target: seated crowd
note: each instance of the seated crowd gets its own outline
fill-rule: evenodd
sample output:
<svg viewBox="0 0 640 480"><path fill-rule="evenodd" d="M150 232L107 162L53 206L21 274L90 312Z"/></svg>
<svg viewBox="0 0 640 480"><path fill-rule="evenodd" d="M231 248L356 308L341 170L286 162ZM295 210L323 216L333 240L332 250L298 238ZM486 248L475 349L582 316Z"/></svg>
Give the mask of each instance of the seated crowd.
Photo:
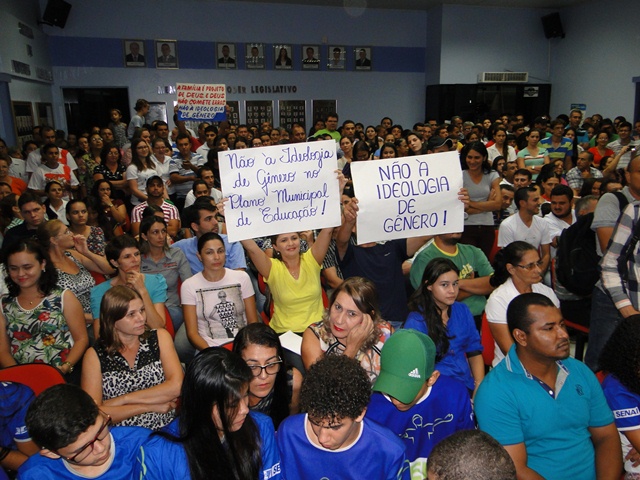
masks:
<svg viewBox="0 0 640 480"><path fill-rule="evenodd" d="M174 115L174 130L164 121L144 124L150 103L140 98L129 126L116 108L109 112L110 124L66 136L45 125L34 128L32 140L12 150L0 139L1 276L0 295L0 369L37 362L58 368L66 382L35 395L20 383L0 382L0 478L201 479L315 478L428 479L599 479L640 478L640 328L640 269L635 265L640 198L640 125L574 110L551 121L546 115L527 121L520 115L416 123L409 130L384 117L377 126L345 121L338 127L338 114L331 113L308 132L299 124L290 128L200 123L195 133ZM230 242L226 233L218 160L221 151L328 139L337 143L342 222L339 227ZM351 162L436 154L456 151L463 171L464 230L450 234L357 244L358 198L351 181ZM579 227L579 252L591 248L596 279L576 266L567 277L567 244ZM573 359L567 324L589 339L585 362L577 342ZM283 347L282 334L299 342L298 353Z"/></svg>

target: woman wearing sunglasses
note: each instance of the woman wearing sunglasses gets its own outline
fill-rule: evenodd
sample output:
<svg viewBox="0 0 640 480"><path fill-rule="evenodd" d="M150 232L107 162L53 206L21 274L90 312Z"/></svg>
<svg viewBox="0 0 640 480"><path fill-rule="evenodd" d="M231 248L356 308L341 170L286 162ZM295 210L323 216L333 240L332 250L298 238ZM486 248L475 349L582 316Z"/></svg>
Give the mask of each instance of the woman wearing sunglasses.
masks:
<svg viewBox="0 0 640 480"><path fill-rule="evenodd" d="M556 307L560 307L559 300L553 290L542 283L541 259L538 250L528 242L516 241L511 243L497 253L494 262L494 274L489 282L496 288L489 297L485 310L486 316L496 345L493 366L497 365L504 357L514 342L508 330L506 315L508 305L518 295L531 292L543 294L552 300Z"/></svg>

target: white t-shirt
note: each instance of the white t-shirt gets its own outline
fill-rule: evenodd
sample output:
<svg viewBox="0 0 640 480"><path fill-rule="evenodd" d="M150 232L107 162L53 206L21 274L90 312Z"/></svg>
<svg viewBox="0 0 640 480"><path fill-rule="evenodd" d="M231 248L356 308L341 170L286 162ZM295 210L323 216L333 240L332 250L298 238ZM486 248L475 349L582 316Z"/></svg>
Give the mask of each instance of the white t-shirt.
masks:
<svg viewBox="0 0 640 480"><path fill-rule="evenodd" d="M510 277L506 282L501 285L492 292L486 304L485 311L488 322L499 324L507 324L507 309L511 301L520 294L513 283ZM532 291L546 296L551 299L555 306L560 308L560 302L553 290L542 283L537 283L532 285ZM492 363L494 367L504 358L504 355L495 341L495 346L494 359Z"/></svg>
<svg viewBox="0 0 640 480"><path fill-rule="evenodd" d="M221 191L215 188L211 188L210 195L214 200L216 204L220 202L223 197ZM185 208L194 204L196 198L194 194L193 189L187 194L184 206Z"/></svg>
<svg viewBox="0 0 640 480"><path fill-rule="evenodd" d="M202 272L197 273L182 284L181 291L181 300L183 305L196 305L198 333L206 341L209 346L219 346L232 341L240 328L246 326L247 322L244 300L255 294L250 278L246 272L225 268L225 274L221 281L211 282L205 279Z"/></svg>
<svg viewBox="0 0 640 480"><path fill-rule="evenodd" d="M148 168L140 172L134 164L130 164L126 170L126 176L127 180L136 180L138 189L142 192L146 192L146 186L147 180L153 176L160 176L158 172L154 169L150 169ZM132 193L130 198L131 203L134 207L142 202L142 201Z"/></svg>
<svg viewBox="0 0 640 480"><path fill-rule="evenodd" d="M151 159L154 165L156 170L163 181L167 189L167 193L171 195L175 192L175 186L169 183L170 176L169 172L171 157L164 155L164 162L160 162L155 155L151 155Z"/></svg>
<svg viewBox="0 0 640 480"><path fill-rule="evenodd" d="M28 157L26 163L26 172L31 173L35 172L38 167L42 165L40 149L38 149L31 152ZM62 164L68 165L72 171L79 169L71 153L63 149L59 149L60 155L58 162ZM63 154L66 152L65 156Z"/></svg>
<svg viewBox="0 0 640 480"><path fill-rule="evenodd" d="M519 213L510 216L500 224L498 236L498 246L503 248L517 240L527 242L537 249L542 245L550 244L551 240L548 223L545 222L543 218L534 215L532 221L530 228L526 226L520 217Z"/></svg>
<svg viewBox="0 0 640 480"><path fill-rule="evenodd" d="M548 225L549 229L549 233L551 240L561 235L563 231L570 226L569 224L555 216L553 213L551 213L542 218ZM551 252L550 255L552 259L556 257L556 248L552 247L550 249ZM572 210L572 214L571 225L576 221L575 211Z"/></svg>

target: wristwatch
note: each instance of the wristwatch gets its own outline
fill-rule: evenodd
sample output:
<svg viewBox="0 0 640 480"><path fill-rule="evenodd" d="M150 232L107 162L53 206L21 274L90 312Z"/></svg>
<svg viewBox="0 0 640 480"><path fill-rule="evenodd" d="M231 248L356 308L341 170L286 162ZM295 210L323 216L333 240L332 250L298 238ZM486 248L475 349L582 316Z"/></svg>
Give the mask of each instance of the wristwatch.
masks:
<svg viewBox="0 0 640 480"><path fill-rule="evenodd" d="M69 366L69 370L68 373L72 373L74 370L74 366L71 362L67 361L63 362L60 366L67 365Z"/></svg>

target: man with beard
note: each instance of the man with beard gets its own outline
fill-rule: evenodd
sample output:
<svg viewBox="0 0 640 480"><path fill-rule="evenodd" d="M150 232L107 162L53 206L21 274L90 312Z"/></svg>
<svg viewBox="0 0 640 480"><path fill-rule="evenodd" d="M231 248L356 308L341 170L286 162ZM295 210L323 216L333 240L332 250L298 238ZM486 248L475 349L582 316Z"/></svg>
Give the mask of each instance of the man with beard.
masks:
<svg viewBox="0 0 640 480"><path fill-rule="evenodd" d="M422 282L422 277L427 264L434 258L448 258L459 268L459 291L457 300L467 305L476 320L476 324L480 326L480 320L486 304L486 298L493 290L489 280L494 271L485 254L475 246L459 243L462 233L443 234L434 237L433 241L416 256L410 269L410 280L412 287L417 289Z"/></svg>
<svg viewBox="0 0 640 480"><path fill-rule="evenodd" d="M559 238L563 230L572 225L576 220L576 216L572 208L573 192L571 188L565 185L558 185L551 191L551 211L552 215L546 215L543 220L548 224L551 241L551 259L555 258L555 250Z"/></svg>
<svg viewBox="0 0 640 480"><path fill-rule="evenodd" d="M509 305L507 312L507 325L514 342L507 355L485 378L478 389L474 404L480 429L491 435L503 445L514 461L519 479L618 479L622 468L622 456L620 442L611 413L597 378L583 363L570 357L570 342L561 312L546 296L536 293L525 293L515 298Z"/></svg>

